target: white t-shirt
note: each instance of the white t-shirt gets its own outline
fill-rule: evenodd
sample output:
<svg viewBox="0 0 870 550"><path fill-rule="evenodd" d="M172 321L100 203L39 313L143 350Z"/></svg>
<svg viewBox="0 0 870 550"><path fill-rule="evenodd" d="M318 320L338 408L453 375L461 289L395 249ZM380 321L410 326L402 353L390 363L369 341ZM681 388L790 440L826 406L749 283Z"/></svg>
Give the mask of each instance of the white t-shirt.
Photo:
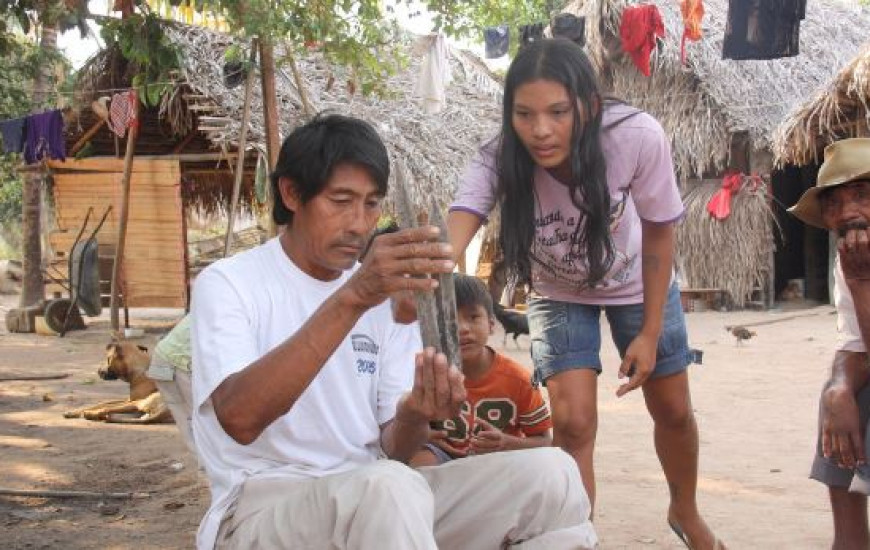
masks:
<svg viewBox="0 0 870 550"><path fill-rule="evenodd" d="M834 279L834 301L838 316L838 334L836 347L837 351L867 352L867 349L863 340L858 322L853 299L850 290L847 285L838 254L835 262Z"/></svg>
<svg viewBox="0 0 870 550"><path fill-rule="evenodd" d="M239 445L222 430L209 397L229 375L241 370L293 335L330 295L349 279L356 267L332 282L319 281L302 272L286 255L277 238L258 247L215 263L198 276L192 298L193 397L194 401L193 430L197 449L210 481L213 503L201 523L197 539L198 549L213 549L221 520L247 478L272 476L310 478L347 471L376 460L380 450L380 426L394 417L397 400L413 385L414 353L422 348L418 327L394 323L388 302L365 313L288 413L274 422L251 445Z"/></svg>

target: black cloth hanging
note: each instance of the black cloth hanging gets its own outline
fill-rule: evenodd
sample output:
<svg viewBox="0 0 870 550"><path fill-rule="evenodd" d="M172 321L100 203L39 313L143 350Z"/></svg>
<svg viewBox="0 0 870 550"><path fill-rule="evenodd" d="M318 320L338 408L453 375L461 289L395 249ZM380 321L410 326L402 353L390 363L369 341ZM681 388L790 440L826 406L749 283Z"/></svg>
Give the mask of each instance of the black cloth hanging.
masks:
<svg viewBox="0 0 870 550"><path fill-rule="evenodd" d="M520 26L520 48L528 45L543 38L544 24L539 22L540 23L536 23Z"/></svg>
<svg viewBox="0 0 870 550"><path fill-rule="evenodd" d="M572 41L581 46L585 46L585 17L578 17L572 14L567 13L563 13L556 16L553 20L551 27L552 36L565 38Z"/></svg>
<svg viewBox="0 0 870 550"><path fill-rule="evenodd" d="M508 52L510 41L510 31L508 25L502 25L495 27L489 27L484 30L485 58L492 59L502 57Z"/></svg>
<svg viewBox="0 0 870 550"><path fill-rule="evenodd" d="M806 0L729 0L728 18L723 45L723 59L744 60L768 60L799 55L799 36L800 24L806 13Z"/></svg>
<svg viewBox="0 0 870 550"><path fill-rule="evenodd" d="M25 138L25 117L15 119L0 121L0 133L3 139L3 149L5 153L19 153L23 151Z"/></svg>

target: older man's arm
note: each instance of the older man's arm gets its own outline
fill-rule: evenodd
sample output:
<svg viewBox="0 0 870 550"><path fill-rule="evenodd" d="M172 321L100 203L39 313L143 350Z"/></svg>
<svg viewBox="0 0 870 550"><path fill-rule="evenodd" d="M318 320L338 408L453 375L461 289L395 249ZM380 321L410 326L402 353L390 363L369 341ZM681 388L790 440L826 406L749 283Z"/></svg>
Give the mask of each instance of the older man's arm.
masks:
<svg viewBox="0 0 870 550"><path fill-rule="evenodd" d="M438 228L426 226L382 236L375 241L363 264L349 280L318 309L298 331L281 344L240 371L228 377L210 394L216 415L225 432L237 442L244 445L252 443L270 424L290 410L364 312L382 302L397 290L430 291L434 288L434 279L404 276L408 273L415 275L449 273L453 267L451 247L433 241L438 235Z"/></svg>
<svg viewBox="0 0 870 550"><path fill-rule="evenodd" d="M851 229L838 240L839 266L835 274L836 303L839 317L840 347L834 358L831 375L822 394L822 449L825 456L834 458L843 466L851 468L866 461L863 429L860 425L856 395L870 382L870 371L868 367L867 344L870 340L870 232L865 229Z"/></svg>
<svg viewBox="0 0 870 550"><path fill-rule="evenodd" d="M833 361L831 377L823 390L821 403L822 411L822 449L824 456L835 459L844 467L852 468L866 462L863 428L860 424L856 394L864 388L870 379L870 371L867 367L867 354L862 352L838 351Z"/></svg>

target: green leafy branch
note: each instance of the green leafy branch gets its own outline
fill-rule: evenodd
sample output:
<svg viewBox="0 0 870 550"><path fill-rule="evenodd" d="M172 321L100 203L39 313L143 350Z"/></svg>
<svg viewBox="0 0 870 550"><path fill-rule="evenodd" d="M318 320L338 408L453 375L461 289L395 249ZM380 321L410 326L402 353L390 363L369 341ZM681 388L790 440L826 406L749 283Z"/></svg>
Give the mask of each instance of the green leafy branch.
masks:
<svg viewBox="0 0 870 550"><path fill-rule="evenodd" d="M132 85L137 89L140 99L145 106L158 106L163 95L173 88L170 83L173 72L179 68L180 49L163 33L161 19L151 14L135 14L123 19L105 19L100 33L108 46L117 46L125 59L132 64L137 72L132 79Z"/></svg>

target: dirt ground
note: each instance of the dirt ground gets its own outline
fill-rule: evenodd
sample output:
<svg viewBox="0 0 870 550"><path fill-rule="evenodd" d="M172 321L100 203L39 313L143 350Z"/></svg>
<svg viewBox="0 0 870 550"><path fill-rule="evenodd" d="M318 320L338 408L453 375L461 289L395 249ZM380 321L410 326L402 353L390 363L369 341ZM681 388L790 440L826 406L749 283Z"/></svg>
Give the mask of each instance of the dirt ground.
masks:
<svg viewBox="0 0 870 550"><path fill-rule="evenodd" d="M127 492L146 492L151 496L127 500L89 500L0 497L0 548L124 549L191 549L198 523L210 500L207 485L172 425L122 426L62 418L65 410L125 395L126 384L102 381L96 375L108 337L108 321L99 317L84 331L72 332L64 338L0 333L0 379L23 374L68 373L67 379L38 381L0 381L0 488ZM701 431L700 502L705 515L731 549L818 549L830 544L830 517L825 489L806 477L814 446L817 395L830 364L836 321L831 307L823 306L767 312L688 313L691 345L704 351L704 365L691 367L693 401ZM616 352L609 343L604 350L605 371L600 380L600 423L596 459L599 492L596 525L603 549L675 549L681 547L666 525L667 491L652 445L651 424L639 393L616 399ZM146 328L142 343L151 346L179 312L132 310L132 326ZM739 348L724 326L756 323L757 336ZM528 365L528 337L523 336L520 351L509 340L505 352ZM0 295L0 315L16 304L16 297ZM503 346L500 332L491 341L498 349Z"/></svg>

